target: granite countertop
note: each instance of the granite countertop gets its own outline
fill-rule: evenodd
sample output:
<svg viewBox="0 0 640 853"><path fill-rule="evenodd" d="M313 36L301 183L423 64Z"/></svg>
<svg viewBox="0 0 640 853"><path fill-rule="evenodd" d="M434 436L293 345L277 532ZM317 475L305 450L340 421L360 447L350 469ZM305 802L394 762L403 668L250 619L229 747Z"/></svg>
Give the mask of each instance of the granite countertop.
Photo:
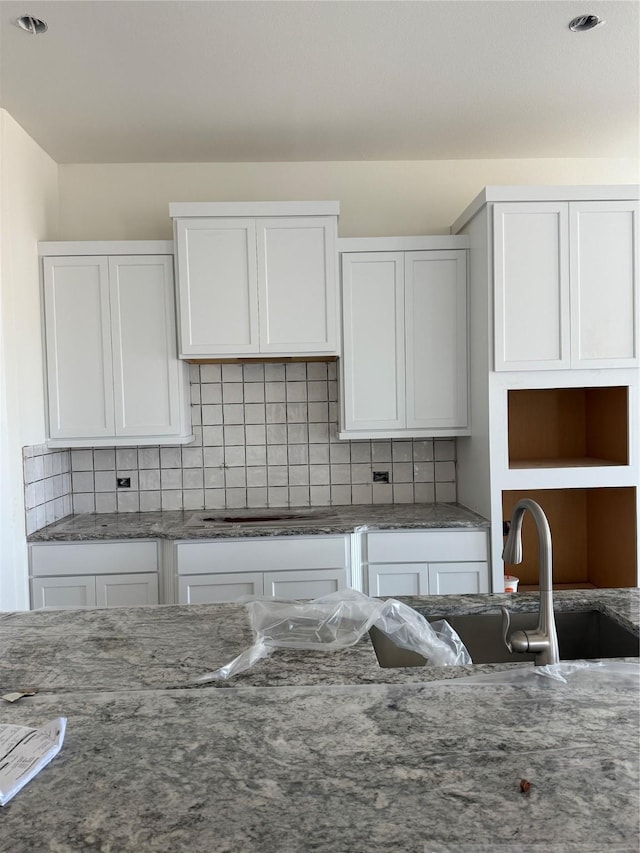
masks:
<svg viewBox="0 0 640 853"><path fill-rule="evenodd" d="M428 504L360 505L306 508L275 508L261 509L136 512L132 513L91 513L68 516L29 535L28 542L161 538L171 539L228 538L352 533L357 528L381 529L486 528L490 525L487 519L458 504Z"/></svg>
<svg viewBox="0 0 640 853"><path fill-rule="evenodd" d="M244 607L237 605L181 606L0 614L2 692L32 687L38 694L2 706L2 722L39 725L60 715L69 718L62 753L2 810L2 848L13 851L214 851L218 853L355 853L447 851L636 851L640 840L638 812L638 664L620 661L584 669L566 666L566 684L540 675L530 663L381 671L368 640L337 654L279 650L233 681L210 685L195 684L194 678L230 660L252 642ZM582 590L556 593L557 609L600 609L639 632L640 590ZM512 610L535 610L536 595L435 596L403 600L425 613L482 612L508 602ZM522 777L532 782L527 794L519 790Z"/></svg>

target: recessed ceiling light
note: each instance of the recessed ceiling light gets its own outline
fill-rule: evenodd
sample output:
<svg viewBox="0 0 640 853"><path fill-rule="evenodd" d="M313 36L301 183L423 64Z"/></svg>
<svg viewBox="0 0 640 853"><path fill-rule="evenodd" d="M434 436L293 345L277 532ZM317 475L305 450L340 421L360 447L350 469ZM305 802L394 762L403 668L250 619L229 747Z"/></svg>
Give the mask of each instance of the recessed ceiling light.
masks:
<svg viewBox="0 0 640 853"><path fill-rule="evenodd" d="M33 35L42 34L47 31L48 27L47 22L30 15L25 15L20 17L16 20L16 24L25 31Z"/></svg>
<svg viewBox="0 0 640 853"><path fill-rule="evenodd" d="M575 32L582 32L590 30L605 23L605 21L598 16L589 14L577 16L569 22L569 29Z"/></svg>

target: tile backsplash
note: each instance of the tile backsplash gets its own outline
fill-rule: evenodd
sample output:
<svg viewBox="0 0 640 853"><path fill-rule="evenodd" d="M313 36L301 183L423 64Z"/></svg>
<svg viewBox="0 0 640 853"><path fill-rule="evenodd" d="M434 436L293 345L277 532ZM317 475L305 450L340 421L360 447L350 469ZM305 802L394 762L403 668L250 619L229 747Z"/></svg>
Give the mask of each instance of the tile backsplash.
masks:
<svg viewBox="0 0 640 853"><path fill-rule="evenodd" d="M25 491L25 515L26 533L29 534L42 527L60 519L72 512L71 477L71 450L50 450L44 445L37 445L23 448L23 467Z"/></svg>
<svg viewBox="0 0 640 853"><path fill-rule="evenodd" d="M443 502L456 501L455 439L339 441L337 437L338 407L336 363L313 362L190 365L192 425L197 440L192 445L81 449L61 452L69 456L73 512L124 512L157 510L340 505L349 504ZM117 487L117 479L128 478L130 488Z"/></svg>

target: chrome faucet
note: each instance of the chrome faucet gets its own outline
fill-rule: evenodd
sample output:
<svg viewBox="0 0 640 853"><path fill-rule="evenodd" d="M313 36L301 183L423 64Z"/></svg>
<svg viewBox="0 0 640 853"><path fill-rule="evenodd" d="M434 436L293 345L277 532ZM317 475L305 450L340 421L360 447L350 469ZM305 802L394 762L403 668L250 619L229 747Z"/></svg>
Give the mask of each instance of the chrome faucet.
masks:
<svg viewBox="0 0 640 853"><path fill-rule="evenodd" d="M523 517L526 510L530 512L536 524L539 549L539 576L540 598L538 626L534 629L526 631L516 631L509 635L510 615L506 608L502 608L503 639L510 652L533 653L535 657L534 662L536 666L559 663L559 656L557 634L554 615L552 587L552 553L551 534L548 521L540 505L533 500L525 498L519 501L513 510L509 532L503 552L503 560L511 565L522 562L522 545L521 532Z"/></svg>

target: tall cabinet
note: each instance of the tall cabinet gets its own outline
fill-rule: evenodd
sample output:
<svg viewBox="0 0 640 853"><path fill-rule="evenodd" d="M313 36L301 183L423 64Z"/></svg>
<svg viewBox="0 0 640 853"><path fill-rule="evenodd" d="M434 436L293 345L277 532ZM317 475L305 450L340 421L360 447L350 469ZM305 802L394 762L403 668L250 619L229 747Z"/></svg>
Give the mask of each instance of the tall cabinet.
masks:
<svg viewBox="0 0 640 853"><path fill-rule="evenodd" d="M552 533L555 585L563 587L613 587L638 585L638 485L640 481L640 398L638 284L639 187L578 187L486 187L452 227L453 233L466 235L471 240L470 275L471 414L474 434L458 439L458 500L492 520L492 578L494 592L503 589L503 571L518 575L523 586L537 586L537 548L531 519L524 519L524 563L506 568L501 559L504 525L521 496L538 500L548 516Z"/></svg>

